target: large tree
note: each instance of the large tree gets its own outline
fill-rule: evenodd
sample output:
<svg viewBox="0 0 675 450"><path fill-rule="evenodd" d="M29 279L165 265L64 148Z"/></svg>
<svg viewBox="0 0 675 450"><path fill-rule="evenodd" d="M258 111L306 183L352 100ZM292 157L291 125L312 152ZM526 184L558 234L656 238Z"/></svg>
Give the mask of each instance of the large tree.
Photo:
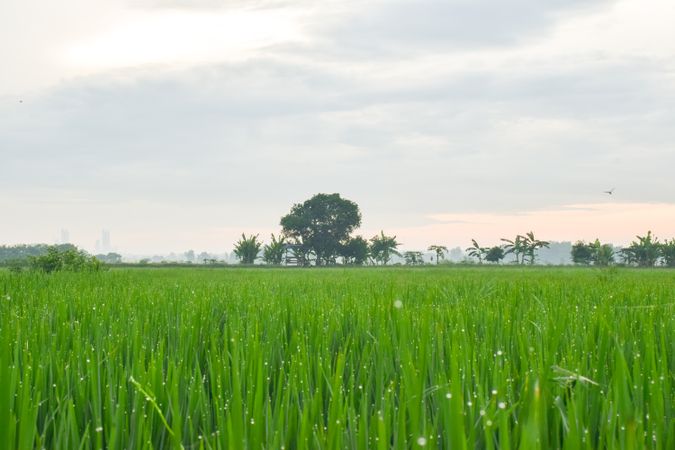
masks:
<svg viewBox="0 0 675 450"><path fill-rule="evenodd" d="M280 222L284 236L300 245L304 251L313 253L316 265L334 264L342 249L349 240L351 232L361 225L361 214L357 204L349 200L341 198L339 194L318 194L301 204L295 204L291 209L290 213L281 218Z"/></svg>

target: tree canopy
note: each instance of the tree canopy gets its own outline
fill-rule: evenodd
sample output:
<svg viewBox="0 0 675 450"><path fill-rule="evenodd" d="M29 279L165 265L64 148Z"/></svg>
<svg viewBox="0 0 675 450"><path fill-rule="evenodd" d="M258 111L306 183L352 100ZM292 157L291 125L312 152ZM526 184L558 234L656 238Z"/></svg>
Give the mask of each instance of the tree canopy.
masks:
<svg viewBox="0 0 675 450"><path fill-rule="evenodd" d="M300 204L293 205L289 214L282 217L280 223L283 235L293 243L301 246L303 250L312 254L316 265L323 265L334 264L342 249L348 244L351 233L361 225L361 214L357 204L335 193L333 194L318 194Z"/></svg>

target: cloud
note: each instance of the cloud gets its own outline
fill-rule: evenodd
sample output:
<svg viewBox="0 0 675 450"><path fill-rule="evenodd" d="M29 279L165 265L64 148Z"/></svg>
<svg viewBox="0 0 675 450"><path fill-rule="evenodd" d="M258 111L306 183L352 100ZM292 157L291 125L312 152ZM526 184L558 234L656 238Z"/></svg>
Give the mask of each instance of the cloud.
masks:
<svg viewBox="0 0 675 450"><path fill-rule="evenodd" d="M363 82L310 63L291 63L272 58L261 58L241 63L157 73L122 72L122 76L81 80L11 107L0 127L0 145L3 149L3 177L0 184L4 189L35 188L86 189L89 195L132 196L213 204L244 185L250 198L268 205L289 198L299 201L313 190L352 192L400 212L422 214L440 203L459 209L505 210L590 200L615 184L625 199L670 200L673 192L667 189L668 168L675 160L667 145L675 136L666 121L675 96L667 89L642 84L643 68L623 66L608 86L581 90L576 103L568 98L577 86L611 73L608 67L599 74L568 73L563 83L558 73L522 74L462 73L429 83L400 80ZM528 86L549 84L551 90L528 90ZM630 108L620 108L626 98L634 99ZM641 107L641 103L650 104L651 115ZM655 165L650 156L660 158Z"/></svg>
<svg viewBox="0 0 675 450"><path fill-rule="evenodd" d="M615 201L623 203L675 203L670 171L675 165L673 115L675 108L675 71L666 42L653 54L640 55L621 42L619 25L631 18L624 2L610 10L610 2L538 2L518 0L507 11L505 2L425 2L329 2L326 7L311 7L296 22L307 39L257 47L242 58L224 58L181 64L160 63L117 68L61 81L57 86L24 96L21 104L12 97L0 97L0 188L6 196L5 210L56 230L72 217L114 223L132 233L119 218L129 214L139 231L172 220L173 233L192 228L208 230L226 227L269 230L290 206L318 192L339 192L361 205L365 230L417 230L424 239L427 228L457 234L471 226L486 226L501 215L593 204L605 200L604 190L616 186ZM454 223L437 224L429 211L492 216L444 218ZM257 7L299 10L306 3L260 2ZM221 14L226 10L208 2L186 15ZM147 7L142 14L164 14L173 3L160 3L155 12ZM592 45L595 36L604 43L600 55ZM239 11L238 1L224 5Z"/></svg>
<svg viewBox="0 0 675 450"><path fill-rule="evenodd" d="M138 8L159 9L208 10L239 9L264 9L294 6L309 3L307 0L132 0L128 3L133 7Z"/></svg>
<svg viewBox="0 0 675 450"><path fill-rule="evenodd" d="M387 0L360 3L360 7L347 11L336 17L335 23L316 25L317 29L323 29L325 38L330 39L343 51L347 49L366 55L408 54L412 51L428 53L441 50L466 50L473 47L507 46L516 44L548 29L559 20L561 14L581 11L608 6L613 2L606 0L584 1L580 0L564 1L513 0L508 2L484 0L454 0L450 1L432 0Z"/></svg>

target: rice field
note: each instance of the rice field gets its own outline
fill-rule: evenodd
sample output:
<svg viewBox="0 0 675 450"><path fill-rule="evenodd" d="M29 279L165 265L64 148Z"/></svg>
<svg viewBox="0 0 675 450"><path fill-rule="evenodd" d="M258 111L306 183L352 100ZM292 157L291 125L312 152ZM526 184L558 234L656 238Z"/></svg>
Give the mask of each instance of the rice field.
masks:
<svg viewBox="0 0 675 450"><path fill-rule="evenodd" d="M675 272L669 270L506 268L339 269L154 269L116 270L94 274L59 273L50 275L0 271L0 448L93 449L569 449L675 449Z"/></svg>

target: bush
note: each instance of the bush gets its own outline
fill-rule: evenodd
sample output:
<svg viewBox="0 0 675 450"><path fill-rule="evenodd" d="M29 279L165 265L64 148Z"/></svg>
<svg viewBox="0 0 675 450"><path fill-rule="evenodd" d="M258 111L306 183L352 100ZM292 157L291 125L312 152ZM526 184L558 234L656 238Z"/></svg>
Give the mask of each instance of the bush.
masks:
<svg viewBox="0 0 675 450"><path fill-rule="evenodd" d="M26 265L27 264L26 260L17 259L13 259L6 262L6 265L11 273L21 273Z"/></svg>
<svg viewBox="0 0 675 450"><path fill-rule="evenodd" d="M30 260L30 265L32 269L49 273L59 271L70 271L74 272L93 271L98 271L101 267L100 261L95 257L89 255L84 251L70 248L65 250L61 249L56 246L51 246L47 249L47 253L41 256L33 257Z"/></svg>

